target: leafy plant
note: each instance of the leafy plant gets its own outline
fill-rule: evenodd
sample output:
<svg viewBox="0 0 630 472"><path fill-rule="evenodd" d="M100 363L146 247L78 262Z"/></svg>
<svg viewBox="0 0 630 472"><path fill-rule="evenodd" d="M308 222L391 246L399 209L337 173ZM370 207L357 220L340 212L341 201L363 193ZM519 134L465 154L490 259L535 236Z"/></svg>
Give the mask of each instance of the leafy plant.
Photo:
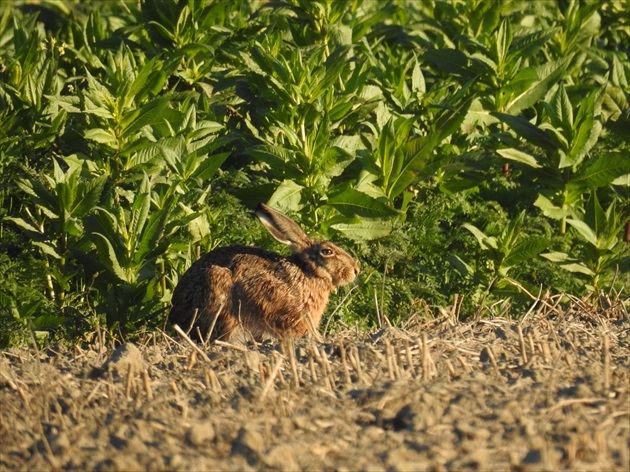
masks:
<svg viewBox="0 0 630 472"><path fill-rule="evenodd" d="M549 245L549 241L544 237L534 236L523 236L523 226L525 218L524 210L515 218L511 220L494 235L489 235L475 226L465 222L462 227L470 232L476 239L481 249L481 258L477 260L476 265L471 265L463 260L457 255L451 255L446 258L465 277L471 277L489 293L496 289L505 289L510 286L505 282L511 269L537 256Z"/></svg>
<svg viewBox="0 0 630 472"><path fill-rule="evenodd" d="M612 279L618 277L620 271L625 272L623 268L627 266L630 261L627 243L621 240L620 235L626 222L616 208L616 201L612 201L609 207L604 211L595 192L593 192L585 208L585 213L576 219L572 218L566 220L582 241L583 248L576 247L576 254L569 254L561 252L552 252L541 255L546 258L559 264L559 266L568 271L585 275L589 278L589 285L594 292L598 292L603 286L608 286ZM627 273L621 277L627 281Z"/></svg>
<svg viewBox="0 0 630 472"><path fill-rule="evenodd" d="M548 153L546 158L537 159L531 154L516 148L507 148L496 151L502 156L522 163L536 169L542 168L542 174L538 181L542 187L535 204L547 216L561 221L560 233L566 232L566 217L576 215L585 193L608 185L628 171L626 159L621 153L609 152L593 159L588 157L602 130L602 126L599 120L602 91L598 90L592 92L582 100L575 118L572 107L564 87L560 86L554 95L550 103L542 102L545 113L549 120L537 127L521 117L495 114L531 144L542 148Z"/></svg>
<svg viewBox="0 0 630 472"><path fill-rule="evenodd" d="M63 163L68 167L64 173L58 160L53 161L53 176L45 175L46 183L39 182L36 178L20 180L17 185L28 197L32 206L24 208L28 219L17 217L6 217L7 221L12 221L27 233L34 246L38 248L47 263L47 271L49 298L63 300L67 291L70 290L69 280L77 274L71 260L71 251L84 234L83 220L99 201L107 178L107 174L99 175L90 171L88 163L75 158L66 158Z"/></svg>

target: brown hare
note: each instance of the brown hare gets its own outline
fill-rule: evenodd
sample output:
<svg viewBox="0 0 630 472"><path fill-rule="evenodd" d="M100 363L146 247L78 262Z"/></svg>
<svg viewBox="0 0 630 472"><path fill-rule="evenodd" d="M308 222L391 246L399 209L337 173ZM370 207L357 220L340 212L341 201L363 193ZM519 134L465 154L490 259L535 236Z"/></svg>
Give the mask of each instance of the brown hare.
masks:
<svg viewBox="0 0 630 472"><path fill-rule="evenodd" d="M292 254L287 257L256 247L238 246L220 247L202 256L184 273L173 294L169 320L191 334L195 338L228 340L248 335L258 341L271 337L299 337L317 330L327 304L330 292L336 287L353 281L359 273L358 265L347 252L331 242L309 238L298 224L283 214L261 203L256 210L256 215L275 239L292 247Z"/></svg>

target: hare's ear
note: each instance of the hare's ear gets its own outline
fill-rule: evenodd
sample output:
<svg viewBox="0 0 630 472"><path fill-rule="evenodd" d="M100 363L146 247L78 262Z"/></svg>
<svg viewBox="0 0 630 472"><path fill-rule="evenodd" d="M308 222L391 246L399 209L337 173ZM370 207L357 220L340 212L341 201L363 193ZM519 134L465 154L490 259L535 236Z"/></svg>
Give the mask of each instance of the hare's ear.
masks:
<svg viewBox="0 0 630 472"><path fill-rule="evenodd" d="M265 227L273 237L281 243L293 246L294 249L302 249L309 245L310 239L297 223L278 211L273 209L262 203L260 203L256 211L257 216Z"/></svg>

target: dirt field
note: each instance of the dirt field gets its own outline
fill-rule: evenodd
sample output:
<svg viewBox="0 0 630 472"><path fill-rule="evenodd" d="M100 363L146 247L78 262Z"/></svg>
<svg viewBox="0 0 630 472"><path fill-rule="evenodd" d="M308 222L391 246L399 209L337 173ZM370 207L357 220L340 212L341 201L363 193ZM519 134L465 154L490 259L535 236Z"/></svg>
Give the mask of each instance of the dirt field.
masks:
<svg viewBox="0 0 630 472"><path fill-rule="evenodd" d="M626 309L619 303L599 313L575 299L572 308L546 308L545 313L530 313L520 322L492 318L459 324L450 314L400 331L391 329L370 334L347 331L319 342L306 339L284 344L213 346L199 353L173 333L157 333L138 345L124 344L114 350L99 345L70 352L59 349L3 351L0 357L0 469L15 470L77 469L82 470L301 470L492 470L630 470L630 324Z"/></svg>

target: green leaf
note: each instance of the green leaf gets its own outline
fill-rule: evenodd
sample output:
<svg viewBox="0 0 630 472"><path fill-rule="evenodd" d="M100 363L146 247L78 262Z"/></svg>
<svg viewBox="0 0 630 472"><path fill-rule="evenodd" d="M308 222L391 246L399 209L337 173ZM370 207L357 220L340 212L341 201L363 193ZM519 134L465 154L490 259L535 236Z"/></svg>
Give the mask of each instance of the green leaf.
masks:
<svg viewBox="0 0 630 472"><path fill-rule="evenodd" d="M461 124L462 131L468 134L474 132L477 126L481 127L485 129L491 125L500 121L496 118L491 116L490 112L484 106L481 100L477 97L472 101L465 118Z"/></svg>
<svg viewBox="0 0 630 472"><path fill-rule="evenodd" d="M507 110L510 114L515 115L532 106L546 95L553 83L559 80L565 72L574 55L570 55L560 60L547 63L537 68L537 73L540 80L527 90L515 98L507 105Z"/></svg>
<svg viewBox="0 0 630 472"><path fill-rule="evenodd" d="M294 178L299 176L292 162L294 160L293 153L281 146L263 145L258 145L248 149L247 154L265 163L271 167L278 176L282 176L286 178Z"/></svg>
<svg viewBox="0 0 630 472"><path fill-rule="evenodd" d="M377 161L381 168L384 182L383 186L385 190L389 188L389 182L392 177L394 164L396 160L396 144L395 122L393 118L390 118L381 131L377 141ZM405 132L401 129L400 133L401 135ZM405 125L408 123L404 122L401 124Z"/></svg>
<svg viewBox="0 0 630 472"><path fill-rule="evenodd" d="M72 206L69 210L73 217L77 218L81 218L86 215L95 208L99 201L105 185L107 181L107 175L103 175L81 183L78 189L77 195Z"/></svg>
<svg viewBox="0 0 630 472"><path fill-rule="evenodd" d="M582 193L588 189L595 189L609 185L618 178L630 172L630 157L622 152L608 151L591 160L585 165L581 166L571 179L567 186L568 189Z"/></svg>
<svg viewBox="0 0 630 472"><path fill-rule="evenodd" d="M355 159L355 152L349 152L345 149L334 145L338 140L333 140L332 142L333 146L327 148L321 161L320 166L322 173L320 180L324 180L326 185L327 186L332 178L340 176L343 172Z"/></svg>
<svg viewBox="0 0 630 472"><path fill-rule="evenodd" d="M412 92L422 94L426 94L426 84L424 76L422 73L419 63L417 59L414 54L414 64L412 72L411 87Z"/></svg>
<svg viewBox="0 0 630 472"><path fill-rule="evenodd" d="M575 262L576 263L568 263L560 264L560 267L570 272L575 273L581 273L590 276L596 276L595 272L590 269L583 264Z"/></svg>
<svg viewBox="0 0 630 472"><path fill-rule="evenodd" d="M517 149L512 148L500 149L495 151L504 158L526 164L531 167L535 168L539 168L541 167L536 160L532 155L524 152Z"/></svg>
<svg viewBox="0 0 630 472"><path fill-rule="evenodd" d="M621 176L617 178L611 182L612 185L628 187L630 187L630 173Z"/></svg>
<svg viewBox="0 0 630 472"><path fill-rule="evenodd" d="M529 143L549 151L553 151L557 149L556 144L548 137L544 131L531 123L525 118L522 116L516 116L499 112L491 112L490 114L508 125L520 136L529 142Z"/></svg>
<svg viewBox="0 0 630 472"><path fill-rule="evenodd" d="M209 235L211 232L208 217L205 212L196 212L182 202L178 202L178 207L183 211L186 216L182 220L181 225L187 224L189 233L191 236L193 242L198 242Z"/></svg>
<svg viewBox="0 0 630 472"><path fill-rule="evenodd" d="M482 2L480 2L468 10L469 15L466 15L466 21L469 22L470 27L475 33L476 37L495 30L501 19L501 4L500 0L489 0ZM452 2L444 2L446 3L453 4Z"/></svg>
<svg viewBox="0 0 630 472"><path fill-rule="evenodd" d="M545 195L539 194L537 199L534 203L534 206L538 207L542 211L544 215L550 218L557 220L564 218L569 214L568 210L557 206L552 203Z"/></svg>
<svg viewBox="0 0 630 472"><path fill-rule="evenodd" d="M69 169L68 171L68 175L65 174L61 168L57 159L52 159L53 163L53 174L54 182L59 184L60 183L65 183L68 179L68 178L72 171Z"/></svg>
<svg viewBox="0 0 630 472"><path fill-rule="evenodd" d="M41 335L43 330L53 329L66 324L73 319L69 317L64 317L60 316L47 314L36 317L32 322L33 327L36 331L37 335ZM48 332L44 336L48 336Z"/></svg>
<svg viewBox="0 0 630 472"><path fill-rule="evenodd" d="M34 233L40 235L42 234L41 231L31 224L25 221L24 219L16 217L5 217L4 220L11 221L24 230L28 232Z"/></svg>
<svg viewBox="0 0 630 472"><path fill-rule="evenodd" d="M465 262L457 255L449 255L444 258L448 262L464 277L472 277L475 272L473 268Z"/></svg>
<svg viewBox="0 0 630 472"><path fill-rule="evenodd" d="M477 188L479 187L479 183L473 180L464 178L459 178L454 176L444 180L445 181L440 182L439 187L440 192L449 195L453 195L460 192L463 192Z"/></svg>
<svg viewBox="0 0 630 472"><path fill-rule="evenodd" d="M375 240L386 236L390 234L393 228L393 223L389 220L369 219L371 220L362 219L357 216L350 218L341 215L333 218L328 222L330 227L340 232L345 236L351 239L359 241Z"/></svg>
<svg viewBox="0 0 630 472"><path fill-rule="evenodd" d="M55 248L49 244L43 242L33 241L32 244L40 248L44 254L46 254L58 260L60 260L63 256L59 255Z"/></svg>
<svg viewBox="0 0 630 472"><path fill-rule="evenodd" d="M553 99L552 103L556 115L561 122L563 129L565 133L570 131L573 125L573 109L563 84L561 84Z"/></svg>
<svg viewBox="0 0 630 472"><path fill-rule="evenodd" d="M136 240L140 237L148 216L151 202L148 175L143 171L143 178L139 187L131 209L131 220L129 223L129 238L135 246Z"/></svg>
<svg viewBox="0 0 630 472"><path fill-rule="evenodd" d="M538 76L535 70L531 66L521 70L502 87L502 90L509 98L515 95L519 95L523 93L534 83L538 81Z"/></svg>
<svg viewBox="0 0 630 472"><path fill-rule="evenodd" d="M508 256L503 261L502 266L509 267L515 266L533 259L549 246L549 240L545 238L531 237L519 243L511 249Z"/></svg>
<svg viewBox="0 0 630 472"><path fill-rule="evenodd" d="M211 178L219 169L224 162L229 157L230 153L226 152L207 156L201 161L195 170L191 175L191 177L196 179L207 180Z"/></svg>
<svg viewBox="0 0 630 472"><path fill-rule="evenodd" d="M589 243L596 247L597 247L597 236L595 232L588 224L583 221L567 218L567 222L576 230L581 237Z"/></svg>
<svg viewBox="0 0 630 472"><path fill-rule="evenodd" d="M153 255L160 252L158 245L164 233L164 230L168 221L173 203L169 202L164 208L152 212L149 217L143 234L136 251L133 255L133 260L137 263L156 256Z"/></svg>
<svg viewBox="0 0 630 472"><path fill-rule="evenodd" d="M305 188L291 180L284 180L275 191L269 200L268 204L285 212L295 212L301 210L302 206L302 192Z"/></svg>
<svg viewBox="0 0 630 472"><path fill-rule="evenodd" d="M592 192L589 200L586 205L583 220L593 231L597 237L597 244L596 248L600 251L612 250L616 246L626 219L621 212L617 212L616 207L616 200L613 200L605 212L602 208L596 192Z"/></svg>
<svg viewBox="0 0 630 472"><path fill-rule="evenodd" d="M497 34L495 46L495 55L496 63L501 66L504 64L507 57L507 54L512 42L512 31L511 24L508 18L504 18L501 22Z"/></svg>
<svg viewBox="0 0 630 472"><path fill-rule="evenodd" d="M0 291L0 304L10 307L10 310L14 319L23 323L32 318L39 308L43 301L41 299L37 299L30 302L22 303L18 306L13 298L14 297L5 297Z"/></svg>
<svg viewBox="0 0 630 472"><path fill-rule="evenodd" d="M470 76L471 74L470 60L464 53L456 49L436 49L427 51L424 55L424 58L428 61L433 63L442 71L448 74L456 74L466 76Z"/></svg>
<svg viewBox="0 0 630 472"><path fill-rule="evenodd" d="M160 90L166 76L159 73L159 69L164 62L160 59L161 55L156 55L144 64L136 74L135 79L131 85L128 92L128 97L136 97L136 95L145 95L147 91L152 91L159 88ZM149 79L151 75L154 75L161 79L161 85L159 82L155 83L155 78L153 78L149 87Z"/></svg>
<svg viewBox="0 0 630 472"><path fill-rule="evenodd" d="M583 264L579 262L574 258L565 253L559 252L552 252L548 253L539 254L543 257L559 265L563 269L573 273L581 273L589 276L593 276L596 274L594 272Z"/></svg>
<svg viewBox="0 0 630 472"><path fill-rule="evenodd" d="M602 208L597 196L597 192L592 192L585 208L585 214L583 220L593 231L597 237L598 243L603 241L605 233L609 226L607 216ZM611 212L614 212L615 202L613 199L611 206Z"/></svg>
<svg viewBox="0 0 630 472"><path fill-rule="evenodd" d="M93 212L87 215L84 220L86 231L89 234L99 233L104 237L120 251L119 255L123 257L125 256L124 252L126 247L125 242L123 239L123 232L120 230L115 214L103 208L96 207ZM112 208L112 212L116 209Z"/></svg>
<svg viewBox="0 0 630 472"><path fill-rule="evenodd" d="M313 88L311 92L311 97L315 98L319 97L335 83L339 81L341 71L347 67L347 56L350 48L348 45L336 47L335 49L326 60L324 64L325 72L324 77Z"/></svg>
<svg viewBox="0 0 630 472"><path fill-rule="evenodd" d="M280 79L280 83L284 84L288 84L292 83L292 79L290 73L282 63L270 54L258 47L251 48L250 56L263 71L270 76L274 76L274 75Z"/></svg>
<svg viewBox="0 0 630 472"><path fill-rule="evenodd" d="M560 164L560 168L573 166L574 170L582 161L586 155L596 143L602 130L602 126L600 121L596 119L596 115L599 115L600 101L604 88L591 92L581 103L573 127L573 137L569 151L561 160Z"/></svg>
<svg viewBox="0 0 630 472"><path fill-rule="evenodd" d="M500 234L499 241L501 247L504 251L506 255L513 247L519 235L523 225L525 214L525 209L518 216L509 220L507 225L503 229Z"/></svg>
<svg viewBox="0 0 630 472"><path fill-rule="evenodd" d="M472 94L466 96L470 81L451 98L452 108L442 113L435 123L432 132L427 135L412 139L402 146L403 160L397 164L396 171L390 179L388 197L394 199L405 191L414 181L417 177L418 172L424 168L431 157L434 149L444 140L456 132L465 118L472 99Z"/></svg>
<svg viewBox="0 0 630 472"><path fill-rule="evenodd" d="M100 128L94 128L88 130L84 132L85 139L91 140L97 142L101 144L112 145L112 146L117 143L117 139L111 130L107 130Z"/></svg>
<svg viewBox="0 0 630 472"><path fill-rule="evenodd" d="M129 282L125 273L120 264L115 250L110 241L103 235L99 233L92 233L92 239L97 248L100 260L111 273L123 282Z"/></svg>
<svg viewBox="0 0 630 472"><path fill-rule="evenodd" d="M179 175L184 174L183 163L188 156L187 152L185 138L180 135L170 138L164 138L157 143L157 147L166 164L175 172Z"/></svg>
<svg viewBox="0 0 630 472"><path fill-rule="evenodd" d="M559 28L550 28L552 29L537 31L514 41L511 46L509 52L506 62L511 64L519 60L523 61L527 59L540 49L546 42L558 32Z"/></svg>
<svg viewBox="0 0 630 472"><path fill-rule="evenodd" d="M397 211L384 203L364 193L352 188L347 188L336 194L330 195L326 203L339 211L339 212L348 217L358 216L366 218L380 218L384 219L399 216Z"/></svg>
<svg viewBox="0 0 630 472"><path fill-rule="evenodd" d="M545 253L540 255L553 262L565 262L571 260L572 260L568 254L560 252L548 252L550 253Z"/></svg>
<svg viewBox="0 0 630 472"><path fill-rule="evenodd" d="M468 223L463 223L462 227L468 230L477 240L481 248L485 250L492 248L493 249L497 249L498 247L497 241L495 237L488 236L482 231L473 225Z"/></svg>
<svg viewBox="0 0 630 472"><path fill-rule="evenodd" d="M170 95L165 95L155 99L142 106L139 110L135 110L125 116L121 123L123 129L122 138L128 138L141 129L146 126L155 125L164 121L168 115L166 113L169 102L171 98Z"/></svg>

